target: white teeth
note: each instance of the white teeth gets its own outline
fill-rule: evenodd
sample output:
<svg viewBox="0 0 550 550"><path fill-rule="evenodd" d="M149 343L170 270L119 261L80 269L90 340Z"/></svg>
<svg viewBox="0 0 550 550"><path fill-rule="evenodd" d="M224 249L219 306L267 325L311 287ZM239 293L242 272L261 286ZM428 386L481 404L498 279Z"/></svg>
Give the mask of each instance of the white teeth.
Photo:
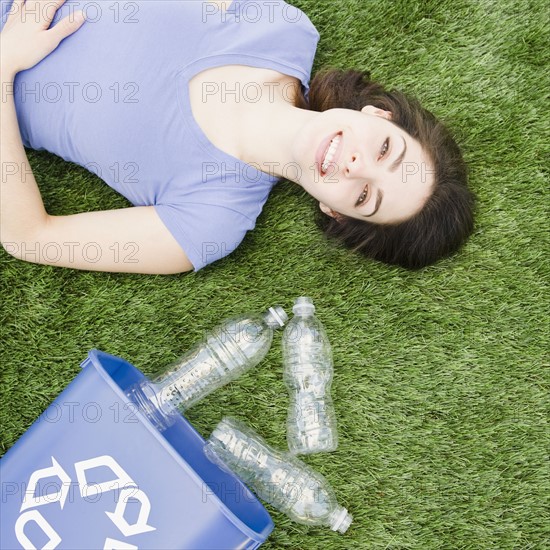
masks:
<svg viewBox="0 0 550 550"><path fill-rule="evenodd" d="M326 172L330 163L333 159L336 151L340 142L341 137L342 136L338 135L333 138L324 158L322 164L322 171Z"/></svg>

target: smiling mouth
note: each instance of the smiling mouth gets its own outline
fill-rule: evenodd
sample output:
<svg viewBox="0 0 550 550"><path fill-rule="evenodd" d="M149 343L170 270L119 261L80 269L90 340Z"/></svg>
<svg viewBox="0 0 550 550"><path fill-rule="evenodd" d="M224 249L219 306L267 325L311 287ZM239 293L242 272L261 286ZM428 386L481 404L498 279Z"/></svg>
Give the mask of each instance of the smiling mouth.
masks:
<svg viewBox="0 0 550 550"><path fill-rule="evenodd" d="M335 164L338 159L340 155L341 144L342 140L342 132L339 132L335 135L334 135L326 147L322 155L320 163L319 170L321 176L325 176L331 164Z"/></svg>

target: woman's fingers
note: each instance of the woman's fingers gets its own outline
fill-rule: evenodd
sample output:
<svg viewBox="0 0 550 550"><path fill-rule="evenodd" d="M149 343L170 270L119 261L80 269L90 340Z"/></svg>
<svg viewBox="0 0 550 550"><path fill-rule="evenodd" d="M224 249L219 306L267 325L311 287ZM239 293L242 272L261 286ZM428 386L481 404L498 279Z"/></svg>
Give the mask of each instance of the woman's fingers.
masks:
<svg viewBox="0 0 550 550"><path fill-rule="evenodd" d="M46 23L47 21L46 29L50 25L58 9L62 7L66 0L34 0L41 4L42 4L42 8L43 18ZM78 13L82 12L74 12L71 10L70 14L74 17ZM27 0L27 4L28 2L31 0Z"/></svg>
<svg viewBox="0 0 550 550"><path fill-rule="evenodd" d="M81 27L85 20L84 13L80 11L75 12L70 10L68 14L51 26L53 20L59 8L64 4L66 0L14 0L15 8L10 9L10 14L0 34L0 49L3 72L12 76L21 71L32 67L52 52L62 40L72 34Z"/></svg>
<svg viewBox="0 0 550 550"><path fill-rule="evenodd" d="M84 13L82 10L77 12L71 13L56 23L47 33L47 34L51 36L55 42L55 47L65 38L76 31L84 23L85 19ZM58 3L62 3L66 0L62 0Z"/></svg>
<svg viewBox="0 0 550 550"><path fill-rule="evenodd" d="M6 26L11 21L16 19L24 24L30 25L34 24L44 28L48 27L52 20L58 7L57 4L62 4L65 0L60 1L56 0L43 3L39 0L13 0L7 12Z"/></svg>
<svg viewBox="0 0 550 550"><path fill-rule="evenodd" d="M16 17L26 24L34 24L40 26L43 30L48 29L57 11L67 0L14 0L8 11L8 17Z"/></svg>
<svg viewBox="0 0 550 550"><path fill-rule="evenodd" d="M21 17L24 8L25 0L14 0L11 5L7 12L8 18L13 17Z"/></svg>

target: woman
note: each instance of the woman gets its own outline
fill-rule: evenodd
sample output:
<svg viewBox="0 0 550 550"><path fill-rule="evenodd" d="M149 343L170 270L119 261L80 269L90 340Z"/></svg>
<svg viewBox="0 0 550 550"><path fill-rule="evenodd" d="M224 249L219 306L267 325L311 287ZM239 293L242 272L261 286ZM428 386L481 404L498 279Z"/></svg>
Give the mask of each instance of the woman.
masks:
<svg viewBox="0 0 550 550"><path fill-rule="evenodd" d="M228 1L144 2L97 4L84 25L77 17L80 2L57 0L46 4L17 0L2 3L2 114L1 155L3 164L1 226L2 245L11 255L34 262L89 270L168 274L200 269L234 250L253 226L274 184L282 177L295 182L318 201L326 234L374 259L411 268L423 267L458 249L472 230L473 197L466 185L466 171L459 149L443 126L412 100L399 93L389 93L356 71L326 71L309 80L319 34L304 13L283 2ZM126 209L61 216L47 215L22 146L49 151L92 170L135 205Z"/></svg>

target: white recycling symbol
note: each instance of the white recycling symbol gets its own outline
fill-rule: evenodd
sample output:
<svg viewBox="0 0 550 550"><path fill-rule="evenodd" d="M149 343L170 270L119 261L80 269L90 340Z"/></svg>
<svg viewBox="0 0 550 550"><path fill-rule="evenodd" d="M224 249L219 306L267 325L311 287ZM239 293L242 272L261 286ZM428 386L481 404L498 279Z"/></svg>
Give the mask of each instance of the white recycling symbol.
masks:
<svg viewBox="0 0 550 550"><path fill-rule="evenodd" d="M35 522L49 538L45 545L41 547L41 550L54 550L62 540L60 536L40 513L38 510L32 510L24 513L18 518L15 524L15 530L18 541L26 550L36 550L36 547L27 536L24 531L26 524L30 522Z"/></svg>
<svg viewBox="0 0 550 550"><path fill-rule="evenodd" d="M142 491L135 488L125 488L120 493L116 507L115 512L105 512L106 514L122 533L126 537L137 534L155 530L156 528L149 525L147 523L151 508L150 502L146 494ZM138 518L134 524L129 524L124 516L127 504L130 497L139 501L141 505Z"/></svg>
<svg viewBox="0 0 550 550"><path fill-rule="evenodd" d="M51 457L52 461L52 466L34 471L29 480L29 485L24 497L20 511L21 512L27 509L58 501L62 510L70 488L71 479L54 457ZM42 479L46 478L56 476L61 480L61 486L60 490L44 495L35 496L35 492L38 482Z"/></svg>
<svg viewBox="0 0 550 550"><path fill-rule="evenodd" d="M102 493L122 488L114 512L105 512L121 533L126 537L155 530L157 529L147 523L151 510L151 504L146 494L138 488L136 484L117 461L109 455L104 455L74 463L82 498L89 496L89 490L96 496ZM28 523L35 523L49 539L40 550L53 550L62 542L61 537L38 510L27 509L58 502L63 510L71 484L71 478L52 455L52 465L35 471L31 474L20 510L21 514L15 524L15 533L18 541L26 550L35 550L36 548L25 532L25 528ZM108 467L114 475L114 479L98 484L92 484L88 483L86 472L97 467ZM62 482L59 490L43 495L35 496L38 484L41 480L55 476ZM136 522L131 524L123 517L130 497L140 502L140 510ZM105 540L104 550L132 550L138 548L133 545L108 537Z"/></svg>

